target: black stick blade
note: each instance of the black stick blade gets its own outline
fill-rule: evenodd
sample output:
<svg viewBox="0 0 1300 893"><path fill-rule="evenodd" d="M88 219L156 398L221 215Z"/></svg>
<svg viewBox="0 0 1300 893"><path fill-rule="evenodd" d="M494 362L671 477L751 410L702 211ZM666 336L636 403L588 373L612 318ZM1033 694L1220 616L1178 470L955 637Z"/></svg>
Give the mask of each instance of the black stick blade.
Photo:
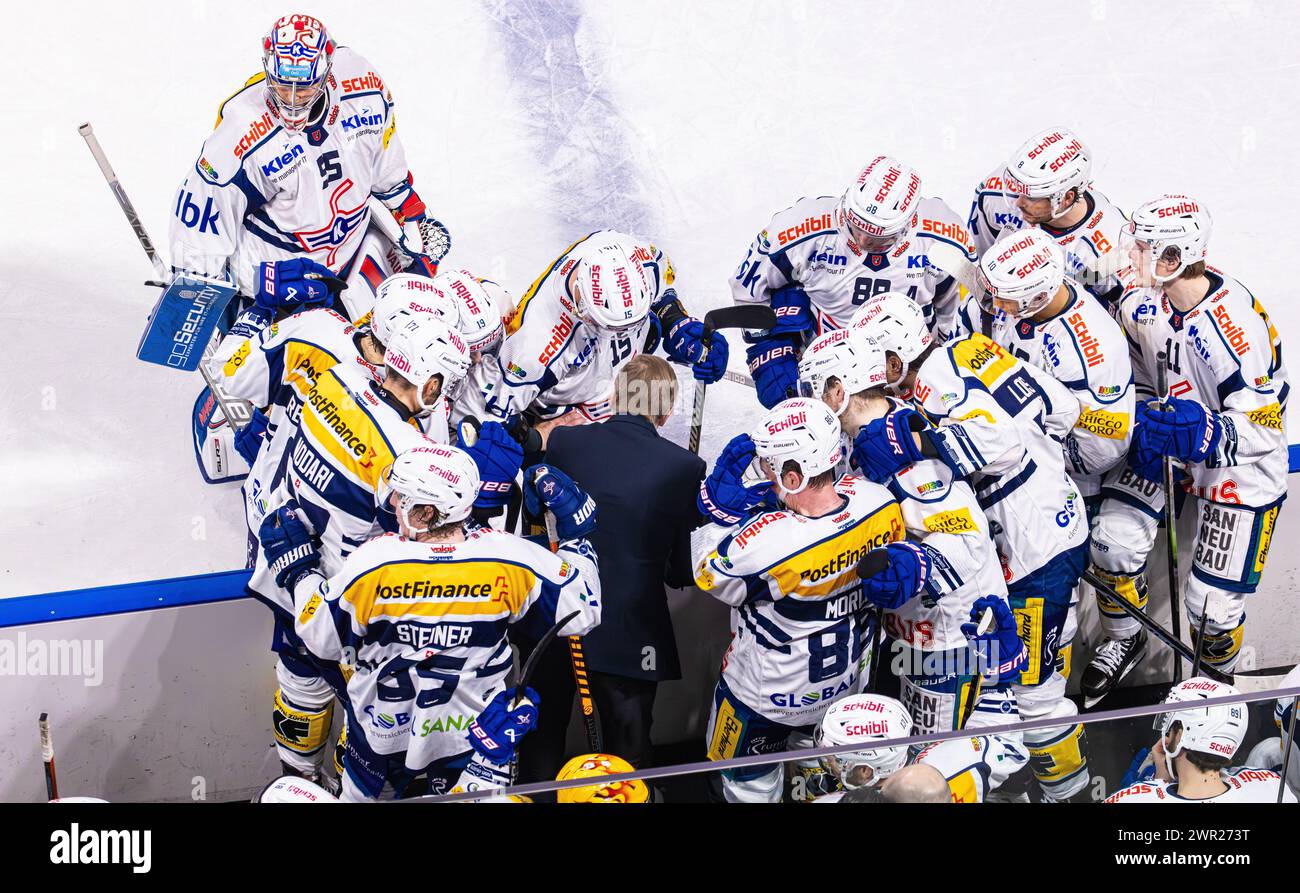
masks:
<svg viewBox="0 0 1300 893"><path fill-rule="evenodd" d="M771 307L763 304L738 304L712 310L706 313L703 321L706 331L710 332L721 329L771 329L777 324L776 316Z"/></svg>
<svg viewBox="0 0 1300 893"><path fill-rule="evenodd" d="M873 577L889 568L888 550L881 548L869 551L858 563L856 567L857 576L861 579Z"/></svg>

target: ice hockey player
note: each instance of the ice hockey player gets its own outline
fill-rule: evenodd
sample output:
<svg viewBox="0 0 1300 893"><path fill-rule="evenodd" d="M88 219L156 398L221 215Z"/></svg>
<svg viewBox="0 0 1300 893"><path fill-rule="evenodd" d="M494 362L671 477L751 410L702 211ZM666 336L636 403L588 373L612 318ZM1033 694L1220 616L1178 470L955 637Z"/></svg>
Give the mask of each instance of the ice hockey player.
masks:
<svg viewBox="0 0 1300 893"><path fill-rule="evenodd" d="M670 359L693 366L696 379L712 383L720 379L727 366L728 348L722 333L714 332L705 352L702 323L687 314L674 289L675 273L667 257L644 238L605 229L591 234L570 245L527 290L507 326L507 338L495 361L477 365L466 397L465 414L501 421L513 428L522 416L543 432L557 424L578 424L607 418L615 374L635 355L653 350L661 340Z"/></svg>
<svg viewBox="0 0 1300 893"><path fill-rule="evenodd" d="M747 360L761 404L769 408L797 391L797 360L806 340L831 329L845 328L854 312L871 297L887 291L905 293L924 309L927 322L942 338L951 331L959 294L958 280L935 264L927 252L941 242L967 262L975 262L974 246L959 216L940 199L921 196L921 179L914 169L888 156L879 156L865 166L841 197L804 198L775 216L754 240L730 284L736 303L770 303L779 320L777 326L763 335L748 335Z"/></svg>
<svg viewBox="0 0 1300 893"><path fill-rule="evenodd" d="M887 546L888 566L863 584L865 597L883 613L884 628L899 650L892 664L900 680L902 701L907 704L919 734L956 728L980 686L962 628L976 599L991 595L1006 605L1006 587L984 513L970 485L937 458L922 458L883 482L901 507L908 540ZM905 405L888 395L885 351L858 328L851 327L823 333L808 345L800 361L800 387L805 396L820 399L836 413L842 431L851 441L864 426ZM1008 682L996 695L990 691L978 699L970 724L1006 722L1017 713Z"/></svg>
<svg viewBox="0 0 1300 893"><path fill-rule="evenodd" d="M275 295L287 299L294 277L286 274L300 269L284 262L309 262L353 283L362 274L354 263L370 233L372 196L390 210L401 228L400 247L409 266L431 275L450 244L446 229L430 216L413 188L400 136L396 134L392 95L369 61L348 48L337 46L321 22L303 14L279 18L262 39L263 71L221 105L214 129L178 190L173 204L170 237L173 268L233 282L241 295L254 296L261 287L259 265L268 261L276 271ZM347 308L347 316L356 321L366 308ZM356 298L370 290L356 289Z"/></svg>
<svg viewBox="0 0 1300 893"><path fill-rule="evenodd" d="M831 410L819 400L796 398L779 403L751 432L731 439L700 488L699 507L720 526L710 529L696 547L696 585L732 608L732 641L724 657L708 729L708 757L713 760L783 750L788 739L805 746L831 699L860 690L870 654L872 620L854 568L866 552L900 541L905 535L901 510L884 487L847 474L837 480L835 470L843 455L839 424ZM782 785L780 765L723 772L723 795L728 802L780 802ZM753 484L746 473L755 459L760 469ZM762 511L751 511L769 499Z"/></svg>
<svg viewBox="0 0 1300 893"><path fill-rule="evenodd" d="M1249 720L1246 703L1221 704L1202 706L1196 702L1239 694L1233 686L1195 676L1174 686L1164 702L1173 708L1158 717L1156 728L1161 735L1149 752L1155 776L1126 787L1106 799L1106 803L1277 802L1282 777L1271 770L1243 766L1231 767L1232 759L1244 741ZM1287 790L1282 802L1296 802L1296 796Z"/></svg>
<svg viewBox="0 0 1300 893"><path fill-rule="evenodd" d="M1074 629L1070 622L1071 594L1086 564L1088 533L1084 503L1065 469L1061 442L1073 428L1079 413L1078 400L1051 376L1020 360L979 332L940 346L928 332L920 308L904 295L882 294L859 310L852 323L886 349L888 385L898 394L909 396L917 409L898 409L864 427L855 438L852 457L859 471L872 480L888 480L904 466L935 455L961 477L969 477L988 522L999 554L1009 598L1029 650L1029 663L1015 689L1021 718L1074 717L1078 708L1064 695ZM1025 739L1043 795L1051 800L1066 800L1083 793L1088 781L1084 726L1076 724L1026 732ZM938 426L925 426L917 410Z"/></svg>
<svg viewBox="0 0 1300 893"><path fill-rule="evenodd" d="M1121 328L1100 302L1066 277L1064 257L1058 245L1041 229L1022 229L1006 232L982 256L977 276L981 294L973 295L961 308L959 329L985 333L1015 356L1055 377L1079 400L1079 418L1064 439L1066 469L1084 497L1091 525L1097 525L1103 475L1124 464L1131 442L1135 399L1128 343ZM1098 605L1105 638L1082 675L1082 692L1091 704L1102 698L1137 665L1147 645L1144 632L1127 639L1109 635L1130 622L1120 606L1103 594L1098 594ZM1106 581L1120 589L1120 580L1098 567Z"/></svg>
<svg viewBox="0 0 1300 893"><path fill-rule="evenodd" d="M1092 541L1092 561L1115 580L1118 592L1142 607L1146 599L1145 567L1164 508L1162 460L1167 455L1183 467L1196 520L1192 568L1182 591L1190 628L1195 636L1205 613L1205 664L1228 674L1234 670L1243 641L1247 597L1257 589L1287 486L1286 408L1290 388L1279 336L1260 302L1238 281L1205 263L1212 219L1199 201L1171 194L1139 206L1122 239L1138 285L1123 295L1118 318L1130 341L1138 401L1129 463L1112 471L1103 484L1103 503ZM1126 651L1141 627L1127 617L1106 631ZM1157 403L1157 369L1163 353L1170 394Z"/></svg>
<svg viewBox="0 0 1300 893"><path fill-rule="evenodd" d="M607 804L646 803L651 801L650 790L646 783L638 779L562 789L556 792L556 803L603 803ZM557 775L555 781L567 781L584 778L598 778L602 776L630 773L637 770L626 760L616 755L599 753L580 754L567 761Z"/></svg>
<svg viewBox="0 0 1300 893"><path fill-rule="evenodd" d="M376 497L382 472L405 449L431 443L418 426L420 416L442 411L444 387L453 394L468 368L468 358L459 336L431 315L413 314L389 337L385 355L385 376L381 385L362 370L338 366L322 372L306 399L299 424L285 447L285 478L268 499L267 518L280 506L292 503L302 524L314 537L323 574L334 575L350 553L379 531L380 508ZM277 580L278 575L267 562L261 549L247 587L249 594L270 606L278 621L275 649L279 655L274 728L280 756L287 770L319 782L322 751L331 721L333 692L344 689L337 667L312 659L293 631L294 608L290 594Z"/></svg>
<svg viewBox="0 0 1300 893"><path fill-rule="evenodd" d="M536 693L504 687L514 656L506 635L509 625L523 622L539 638L563 616L578 613L559 633L579 636L600 622L600 591L595 555L586 538L594 526L595 504L563 474L541 465L532 476L533 497L555 514L560 542L557 553L512 535L466 524L479 484L476 465L464 451L446 445L427 444L405 450L386 466L379 493L400 519L401 535L385 534L362 545L327 577L324 558L295 503L269 514L260 534L268 565L280 586L294 595L297 634L320 662L338 662L354 668L347 682L347 737L341 800L378 800L389 787L395 799L418 794L508 787L514 748L537 719Z"/></svg>
<svg viewBox="0 0 1300 893"><path fill-rule="evenodd" d="M1273 717L1275 726L1280 734L1258 742L1247 757L1244 764L1273 770L1281 773L1285 766L1286 782L1288 789L1293 795L1300 796L1300 744L1290 739L1294 731L1292 719L1296 706L1296 697L1278 698L1275 704ZM1291 670L1276 687L1280 688L1300 687L1300 664ZM1287 749L1291 750L1289 760L1285 757Z"/></svg>
<svg viewBox="0 0 1300 893"><path fill-rule="evenodd" d="M881 785L906 765L929 765L940 771L946 779L952 801L959 803L981 803L1009 779L1027 766L1030 757L1018 735L980 734L926 745L909 758L908 746L866 748L872 742L901 739L924 733L915 727L907 710L898 700L877 694L857 694L843 697L830 706L817 729L815 746L822 748L864 744L863 750L821 757L821 762L840 789L816 798L817 803L838 803L847 791Z"/></svg>
<svg viewBox="0 0 1300 893"><path fill-rule="evenodd" d="M1092 153L1071 130L1054 126L1035 135L1021 145L1003 167L995 171L976 188L968 225L979 255L983 256L996 240L1010 231L1037 227L1053 239L1063 250L1069 275L1112 310L1124 289L1115 273L1126 265L1119 251L1119 235L1127 221L1122 211L1092 187Z"/></svg>

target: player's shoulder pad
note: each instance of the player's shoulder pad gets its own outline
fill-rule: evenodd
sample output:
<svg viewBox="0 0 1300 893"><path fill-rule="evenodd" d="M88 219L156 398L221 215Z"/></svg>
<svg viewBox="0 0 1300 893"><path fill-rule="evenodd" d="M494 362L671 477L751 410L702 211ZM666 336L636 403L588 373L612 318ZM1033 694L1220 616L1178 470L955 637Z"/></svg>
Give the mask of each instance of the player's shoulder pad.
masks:
<svg viewBox="0 0 1300 893"><path fill-rule="evenodd" d="M976 188L977 198L989 194L999 195L1003 194L1004 188L1004 182L1003 177L1005 168L1000 166L980 182Z"/></svg>
<svg viewBox="0 0 1300 893"><path fill-rule="evenodd" d="M916 234L920 238L947 242L965 251L972 261L977 257L977 251L974 241L965 225L966 221L955 212L943 199L936 197L925 197L918 202Z"/></svg>
<svg viewBox="0 0 1300 893"><path fill-rule="evenodd" d="M1272 334L1261 313L1262 308L1242 285L1213 268L1206 269L1222 278L1222 284L1214 294L1187 316L1186 331L1196 353L1214 369L1248 363L1268 365L1272 355Z"/></svg>
<svg viewBox="0 0 1300 893"><path fill-rule="evenodd" d="M262 333L263 349L271 349L290 340L299 339L322 343L321 347L332 347L345 338L350 339L356 328L348 319L330 308L319 307L293 314L268 326Z"/></svg>
<svg viewBox="0 0 1300 893"><path fill-rule="evenodd" d="M195 170L204 181L218 185L228 184L242 168L243 161L252 151L281 130L281 125L267 104L264 85L265 74L258 74L249 79L244 87L227 98L220 106L214 130L205 141L199 157L195 163Z"/></svg>
<svg viewBox="0 0 1300 893"><path fill-rule="evenodd" d="M341 596L360 579L380 567L412 557L411 542L398 534L389 532L382 534L364 542L348 555L334 580L333 591Z"/></svg>
<svg viewBox="0 0 1300 893"><path fill-rule="evenodd" d="M771 565L778 554L773 550L788 549L788 530L794 522L794 515L784 511L766 511L753 516L738 525L736 530L722 539L715 550L722 568L738 575L757 572Z"/></svg>
<svg viewBox="0 0 1300 893"><path fill-rule="evenodd" d="M833 196L802 197L791 206L773 215L767 227L757 237L757 245L762 253L770 254L782 251L796 244L816 237L837 236L838 230L833 216L838 199Z"/></svg>
<svg viewBox="0 0 1300 893"><path fill-rule="evenodd" d="M335 52L331 66L331 77L337 90L337 100L344 101L366 95L375 94L382 95L386 101L391 103L392 97L387 85L372 63L355 51L347 47L338 47Z"/></svg>

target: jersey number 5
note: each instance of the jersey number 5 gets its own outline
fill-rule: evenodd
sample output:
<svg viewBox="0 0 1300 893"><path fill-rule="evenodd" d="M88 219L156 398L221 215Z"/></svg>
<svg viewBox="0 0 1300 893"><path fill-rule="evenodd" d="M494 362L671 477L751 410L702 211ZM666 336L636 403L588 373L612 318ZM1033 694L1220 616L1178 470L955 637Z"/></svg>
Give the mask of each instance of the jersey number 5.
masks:
<svg viewBox="0 0 1300 893"><path fill-rule="evenodd" d="M330 151L321 155L318 159L318 169L322 179L322 189L326 189L342 177L341 165L338 160L339 151Z"/></svg>

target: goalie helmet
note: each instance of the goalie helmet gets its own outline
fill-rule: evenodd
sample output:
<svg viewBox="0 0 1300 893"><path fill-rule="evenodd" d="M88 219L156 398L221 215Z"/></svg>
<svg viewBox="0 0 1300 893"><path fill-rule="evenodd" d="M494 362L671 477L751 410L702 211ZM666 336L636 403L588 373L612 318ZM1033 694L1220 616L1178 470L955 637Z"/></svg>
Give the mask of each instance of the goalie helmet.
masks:
<svg viewBox="0 0 1300 893"><path fill-rule="evenodd" d="M977 283L981 293L978 298L980 305L987 311L994 311L994 300L1013 303L1016 309L1013 315L1018 318L1031 317L1043 309L1057 293L1065 279L1065 262L1063 252L1053 239L1041 229L1033 228L1005 233L984 253L977 270Z"/></svg>
<svg viewBox="0 0 1300 893"><path fill-rule="evenodd" d="M493 281L480 278L465 270L440 272L432 282L454 302L457 313L455 324L472 356L496 355L504 338L504 319L514 312L514 302L508 291Z"/></svg>
<svg viewBox="0 0 1300 893"><path fill-rule="evenodd" d="M1014 206L1019 197L1035 199L1047 198L1051 201L1050 219L1061 216L1091 185L1092 156L1090 151L1074 133L1062 127L1048 129L1036 134L1019 147L1008 162L1004 171L1004 191L1011 213L1020 217L1019 209ZM1075 190L1075 199L1066 205L1065 197L1070 190Z"/></svg>
<svg viewBox="0 0 1300 893"><path fill-rule="evenodd" d="M334 44L322 23L313 17L296 14L279 18L263 38L263 66L266 77L267 99L280 118L286 130L293 132L301 131L308 122L313 105L324 91L331 68Z"/></svg>
<svg viewBox="0 0 1300 893"><path fill-rule="evenodd" d="M600 234L592 244L584 245L584 253L576 268L574 289L579 315L590 325L606 331L619 331L639 324L649 313L653 297L649 280L641 263L635 256L637 246L612 234Z"/></svg>
<svg viewBox="0 0 1300 893"><path fill-rule="evenodd" d="M911 366L934 342L922 310L913 300L898 292L885 292L868 300L850 319L849 328L872 339L884 350L895 353L902 363L902 372L896 381L888 385L890 391L898 394Z"/></svg>
<svg viewBox="0 0 1300 893"><path fill-rule="evenodd" d="M644 803L649 801L649 790L644 781L634 779L567 788L556 791L557 803ZM611 754L593 753L576 756L564 765L556 777L557 782L635 772L635 768L623 758Z"/></svg>
<svg viewBox="0 0 1300 893"><path fill-rule="evenodd" d="M1167 195L1145 203L1135 210L1128 224L1121 232L1121 250L1139 265L1141 272L1149 276L1153 282L1162 284L1177 278L1190 265L1205 261L1212 228L1212 219L1208 211L1197 200L1185 195ZM1175 271L1167 276L1157 275L1156 264L1161 260L1178 263ZM1140 252L1140 259L1133 255Z"/></svg>
<svg viewBox="0 0 1300 893"><path fill-rule="evenodd" d="M777 478L777 485L785 495L802 492L812 478L834 468L844 457L841 430L837 416L820 399L792 398L781 402L768 413L751 433L759 460L765 460ZM783 466L790 460L797 464L803 479L798 488L788 491L781 482Z"/></svg>
<svg viewBox="0 0 1300 893"><path fill-rule="evenodd" d="M921 179L914 169L889 156L877 156L864 168L843 195L836 211L836 223L844 237L857 249L867 253L885 252L900 239L909 228L920 198Z"/></svg>
<svg viewBox="0 0 1300 893"><path fill-rule="evenodd" d="M1188 750L1231 759L1242 744L1247 730L1248 718L1245 704L1198 706L1197 701L1239 694L1234 686L1214 681L1204 677L1194 677L1180 683L1172 688L1165 700L1166 704L1177 705L1172 711L1159 715L1157 722L1162 739L1166 739L1176 723L1180 724L1182 732L1178 745L1171 750L1166 747L1164 756L1168 772L1174 777L1173 758L1183 751Z"/></svg>
<svg viewBox="0 0 1300 893"><path fill-rule="evenodd" d="M844 389L844 398L840 406L831 408L841 417L850 404L849 396L865 390L887 386L886 361L884 350L868 336L852 329L841 329L828 332L815 339L804 351L799 363L799 379L801 396L823 400L829 381L833 378L838 380Z"/></svg>
<svg viewBox="0 0 1300 893"><path fill-rule="evenodd" d="M427 445L410 448L399 454L383 475L383 500L387 501L393 492L400 496L396 512L406 531L413 531L415 527L410 520L410 512L420 506L433 506L441 517L440 524L456 523L467 518L478 495L481 482L477 466L469 454L455 447L431 443Z"/></svg>
<svg viewBox="0 0 1300 893"><path fill-rule="evenodd" d="M428 315L413 315L403 321L386 343L384 364L417 389L417 400L424 416L430 413L437 404L425 404L424 388L429 379L440 374L442 378L439 402L443 399L453 403L462 390L470 367L469 355L462 338L442 320Z"/></svg>
<svg viewBox="0 0 1300 893"><path fill-rule="evenodd" d="M431 315L443 320L453 326L457 324L458 310L455 300L438 286L437 281L424 276L406 273L400 273L388 277L379 286L370 318L371 332L381 345L386 345L392 334L402 321L415 315Z"/></svg>
<svg viewBox="0 0 1300 893"><path fill-rule="evenodd" d="M845 697L830 706L814 734L816 747L832 747L903 738L912 735L913 721L903 704L892 698L870 694L859 694ZM846 790L877 785L906 764L908 748L904 745L830 755L821 758L823 768L837 776ZM864 786L852 782L853 771L859 764L872 768L872 777Z"/></svg>

